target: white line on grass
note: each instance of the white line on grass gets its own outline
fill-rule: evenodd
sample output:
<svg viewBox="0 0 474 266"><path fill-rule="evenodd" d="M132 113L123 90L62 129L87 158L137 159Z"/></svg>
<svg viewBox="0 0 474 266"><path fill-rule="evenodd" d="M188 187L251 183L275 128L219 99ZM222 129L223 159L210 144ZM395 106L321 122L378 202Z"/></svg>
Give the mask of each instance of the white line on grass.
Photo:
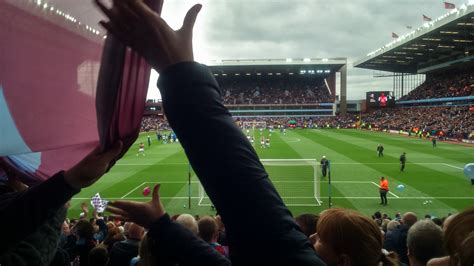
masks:
<svg viewBox="0 0 474 266"><path fill-rule="evenodd" d="M333 162L332 165L359 165L363 164L372 165L397 165L400 163L396 162L361 162L363 163L355 162ZM189 165L189 163L162 163L158 162L156 163L118 163L114 165L117 166L142 166L163 165ZM450 167L451 167L462 170L463 168L458 167L444 163L428 162L407 162L406 164L430 165L444 165ZM313 158L314 159L281 159L281 161L289 161L293 160L297 161L304 160L317 160ZM277 159L273 159L271 160L278 161L278 159ZM264 159L262 158L262 160L266 160Z"/></svg>
<svg viewBox="0 0 474 266"><path fill-rule="evenodd" d="M396 197L390 199L394 199L406 200L415 199L421 199L426 200L441 199L466 200L474 200L474 197L400 197L394 198ZM330 197L333 199L380 199L380 197L376 197L372 196L366 197L362 196L360 197L354 196L356 197ZM142 196L144 197L129 197L125 198L127 200L132 200L149 199L152 197L148 196L149 197ZM283 197L283 199L314 199L314 197ZM176 197L178 196L170 197L166 197L160 196L160 198L165 199L187 199L190 197ZM87 198L80 197L76 198L72 198L72 200L90 200L90 198ZM124 199L124 198L109 198L105 197L104 199L109 200L117 200ZM200 197L194 197L194 196L190 198L193 199L200 199ZM324 196L323 199L325 198Z"/></svg>
<svg viewBox="0 0 474 266"><path fill-rule="evenodd" d="M463 168L454 166L449 164L443 163L443 165L453 168L463 170Z"/></svg>
<svg viewBox="0 0 474 266"><path fill-rule="evenodd" d="M312 180L272 180L273 183L314 183L314 181ZM188 184L188 181L158 181L156 182L143 182L146 184ZM369 181L343 181L337 180L335 181L331 180L331 183L346 183L350 184L361 183L372 183ZM192 184L197 184L200 182L195 181L191 181ZM329 183L327 182L329 181L325 180L324 181L320 181L320 183Z"/></svg>
<svg viewBox="0 0 474 266"><path fill-rule="evenodd" d="M148 182L143 182L143 183L133 189L123 196L122 195L121 199L127 198L126 197L142 186L146 184Z"/></svg>
<svg viewBox="0 0 474 266"><path fill-rule="evenodd" d="M392 192L390 191L388 191L390 194L397 198L399 198L399 196L398 196ZM380 188L380 186L374 182L371 182L372 184L379 188Z"/></svg>

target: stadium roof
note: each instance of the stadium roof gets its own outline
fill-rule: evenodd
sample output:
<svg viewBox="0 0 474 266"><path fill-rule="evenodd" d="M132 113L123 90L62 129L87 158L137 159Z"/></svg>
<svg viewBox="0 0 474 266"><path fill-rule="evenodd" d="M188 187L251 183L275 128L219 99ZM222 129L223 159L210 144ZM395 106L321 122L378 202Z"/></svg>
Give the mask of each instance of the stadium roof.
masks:
<svg viewBox="0 0 474 266"><path fill-rule="evenodd" d="M376 50L369 53L363 58L353 63L355 67L392 72L407 73L424 73L443 68L449 67L455 65L474 61L474 3L461 6L431 21L425 23L420 27L407 34L400 37L388 44Z"/></svg>
<svg viewBox="0 0 474 266"><path fill-rule="evenodd" d="M221 60L209 62L208 66L216 76L224 75L260 75L301 74L320 76L338 72L347 62L347 58L307 58L303 59L275 59L253 60L249 59L239 60Z"/></svg>

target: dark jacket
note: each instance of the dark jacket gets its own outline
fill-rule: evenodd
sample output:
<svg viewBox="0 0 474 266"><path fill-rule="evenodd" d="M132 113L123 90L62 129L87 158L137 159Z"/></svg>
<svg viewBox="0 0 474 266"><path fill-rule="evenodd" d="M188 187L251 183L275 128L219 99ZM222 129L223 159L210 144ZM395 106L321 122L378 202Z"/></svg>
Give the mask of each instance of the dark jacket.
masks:
<svg viewBox="0 0 474 266"><path fill-rule="evenodd" d="M308 239L301 231L268 177L255 151L222 103L221 92L217 83L210 71L204 66L194 62L184 62L169 67L161 73L158 85L163 99L163 107L170 124L180 141L191 164L207 193L221 216L226 228L230 257L233 265L325 265L317 256ZM170 221L166 215L150 231L150 236L165 243L156 249L163 253L175 254L186 262L179 265L229 265L228 261L206 244ZM178 239L187 239L183 246L178 244ZM212 135L213 142L201 141Z"/></svg>
<svg viewBox="0 0 474 266"><path fill-rule="evenodd" d="M2 223L0 227L0 234L1 238L0 245L0 255L19 243L28 236L37 231L39 227L43 225L51 211L56 212L75 194L80 191L71 187L64 179L63 172L60 172L44 182L21 192L13 192L0 195L0 215Z"/></svg>
<svg viewBox="0 0 474 266"><path fill-rule="evenodd" d="M399 256L401 262L407 264L408 264L407 249L407 236L409 228L409 227L405 225L401 225L400 227L395 229L391 233L386 235L384 239L384 249L388 250L389 251L395 251Z"/></svg>
<svg viewBox="0 0 474 266"><path fill-rule="evenodd" d="M49 216L45 222L39 227L37 231L28 236L22 241L14 247L0 255L0 265L5 266L18 266L27 265L32 266L36 265L40 266L49 265L55 257L58 248L61 231L60 229L66 215L66 208L62 208L56 211L51 210Z"/></svg>
<svg viewBox="0 0 474 266"><path fill-rule="evenodd" d="M139 248L140 240L127 239L127 240L116 242L113 246L110 253L110 260L107 266L129 266L131 259L137 256Z"/></svg>

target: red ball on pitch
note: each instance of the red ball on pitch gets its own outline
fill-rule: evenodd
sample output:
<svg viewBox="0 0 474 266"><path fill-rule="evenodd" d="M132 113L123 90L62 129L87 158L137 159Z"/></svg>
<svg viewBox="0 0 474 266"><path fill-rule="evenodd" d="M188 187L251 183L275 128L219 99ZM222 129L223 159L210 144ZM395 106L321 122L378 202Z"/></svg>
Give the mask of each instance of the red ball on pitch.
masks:
<svg viewBox="0 0 474 266"><path fill-rule="evenodd" d="M151 192L151 191L150 187L145 187L143 190L143 194L144 196L148 196Z"/></svg>

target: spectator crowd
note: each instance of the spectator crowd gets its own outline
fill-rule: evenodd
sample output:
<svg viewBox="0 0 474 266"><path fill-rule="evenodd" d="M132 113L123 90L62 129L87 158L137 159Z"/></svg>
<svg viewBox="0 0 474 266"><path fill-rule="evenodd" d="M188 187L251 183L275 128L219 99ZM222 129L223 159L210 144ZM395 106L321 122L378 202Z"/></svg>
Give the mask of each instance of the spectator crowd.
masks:
<svg viewBox="0 0 474 266"><path fill-rule="evenodd" d="M333 102L335 96L331 95L324 82L316 85L314 82L304 81L298 81L286 82L282 80L268 80L264 82L242 81L234 83L227 81L220 81L223 95L224 104L231 105L242 104L242 105L265 104L279 105L286 104L311 104L327 102Z"/></svg>
<svg viewBox="0 0 474 266"><path fill-rule="evenodd" d="M394 130L402 130L407 132L416 133L420 132L426 134L458 139L469 139L474 129L473 111L470 111L468 107L433 107L425 108L421 107L415 108L402 108L380 109L363 116L363 121L367 127L383 129Z"/></svg>
<svg viewBox="0 0 474 266"><path fill-rule="evenodd" d="M427 135L451 138L456 139L469 139L473 137L474 127L473 111L466 107L413 107L409 108L395 108L379 109L369 113L362 114L361 119L359 114L338 115L329 117L255 117L249 118L241 117L235 118L236 123L242 128L245 122L265 122L266 128L279 128L283 127L298 128L356 128L360 127L368 129L390 130L403 131L415 134L421 133L425 136ZM166 130L171 129L165 119L154 116L145 116L142 122L142 131Z"/></svg>
<svg viewBox="0 0 474 266"><path fill-rule="evenodd" d="M458 73L432 74L427 76L425 82L409 93L398 100L417 100L450 97L474 96L474 72L470 71L463 71L465 72Z"/></svg>

